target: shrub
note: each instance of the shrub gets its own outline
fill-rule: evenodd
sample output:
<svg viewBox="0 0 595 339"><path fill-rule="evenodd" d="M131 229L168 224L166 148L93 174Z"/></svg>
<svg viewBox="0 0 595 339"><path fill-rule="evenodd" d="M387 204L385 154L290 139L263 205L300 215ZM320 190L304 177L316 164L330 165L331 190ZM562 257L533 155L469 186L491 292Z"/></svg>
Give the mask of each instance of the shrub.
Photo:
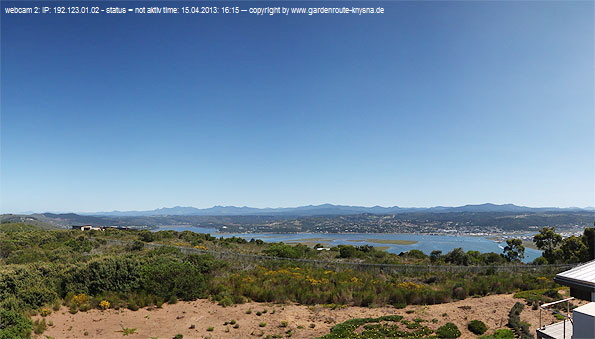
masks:
<svg viewBox="0 0 595 339"><path fill-rule="evenodd" d="M530 326L531 325L525 322L521 322L520 333L520 338L523 339L534 339L534 337L529 328Z"/></svg>
<svg viewBox="0 0 595 339"><path fill-rule="evenodd" d="M290 258L301 258L308 257L317 252L303 244L289 245L282 243L277 243L269 246L269 248L263 251L267 255L275 257Z"/></svg>
<svg viewBox="0 0 595 339"><path fill-rule="evenodd" d="M86 294L82 293L82 294L77 295L72 298L72 302L78 306L79 306L88 302L89 300L88 296Z"/></svg>
<svg viewBox="0 0 595 339"><path fill-rule="evenodd" d="M136 328L126 328L122 327L122 330L123 336L126 336L130 334L135 334L136 330Z"/></svg>
<svg viewBox="0 0 595 339"><path fill-rule="evenodd" d="M159 257L150 263L143 266L141 270L141 285L146 292L164 298L175 296L183 300L191 300L205 296L206 286L206 281L204 276L196 266L189 262L180 262L171 258Z"/></svg>
<svg viewBox="0 0 595 339"><path fill-rule="evenodd" d="M46 324L45 319L40 320L35 320L35 322L33 324L33 330L35 334L42 334L47 328Z"/></svg>
<svg viewBox="0 0 595 339"><path fill-rule="evenodd" d="M47 286L40 286L37 281L36 283L30 286L24 287L17 295L26 305L32 308L36 308L44 305L51 304L56 300L58 296L56 292L52 290Z"/></svg>
<svg viewBox="0 0 595 339"><path fill-rule="evenodd" d="M110 308L110 304L109 301L103 300L99 303L99 307L104 310L108 309Z"/></svg>
<svg viewBox="0 0 595 339"><path fill-rule="evenodd" d="M512 339L514 338L514 334L511 330L507 329L498 329L500 330L496 330L494 334L498 339Z"/></svg>
<svg viewBox="0 0 595 339"><path fill-rule="evenodd" d="M261 322L260 324L259 322L259 327L265 327L266 326L266 322Z"/></svg>
<svg viewBox="0 0 595 339"><path fill-rule="evenodd" d="M131 251L139 251L143 249L144 248L144 244L143 242L138 240L134 240L134 241L130 243L126 246L126 250Z"/></svg>
<svg viewBox="0 0 595 339"><path fill-rule="evenodd" d="M467 298L468 294L464 287L459 287L461 286L453 288L453 298L463 300L466 298Z"/></svg>
<svg viewBox="0 0 595 339"><path fill-rule="evenodd" d="M155 306L159 308L161 308L164 302L163 299L159 298L157 298L155 302Z"/></svg>
<svg viewBox="0 0 595 339"><path fill-rule="evenodd" d="M135 301L133 300L128 303L128 309L133 310L131 311L136 311L140 308L139 307Z"/></svg>
<svg viewBox="0 0 595 339"><path fill-rule="evenodd" d="M52 312L51 310L47 308L43 308L40 313L42 317L44 317L49 316Z"/></svg>
<svg viewBox="0 0 595 339"><path fill-rule="evenodd" d="M516 332L520 331L520 314L524 307L524 305L519 302L516 302L513 306L509 312L508 319L508 326L512 328Z"/></svg>
<svg viewBox="0 0 595 339"><path fill-rule="evenodd" d="M363 325L365 329L366 338L385 337L402 337L405 335L400 331L388 333L385 328L380 328L378 324L371 324L369 323L390 322L396 322L401 321L403 317L398 315L392 315L390 316L384 316L377 318L361 318L351 319L333 326L330 333L320 338L330 339L343 338L350 338L361 337L355 331ZM424 330L423 336L427 336L431 331ZM388 329L390 331L397 326L392 326ZM309 327L314 328L316 324L311 324ZM298 329L303 328L302 326L297 326Z"/></svg>
<svg viewBox="0 0 595 339"><path fill-rule="evenodd" d="M99 295L104 292L109 291L126 293L139 288L140 268L143 261L140 257L130 257L112 256L110 257L94 259L85 264L71 268L64 273L64 277L62 283L66 292L84 292L93 295Z"/></svg>
<svg viewBox="0 0 595 339"><path fill-rule="evenodd" d="M487 330L487 326L482 321L478 320L471 320L473 321L469 322L468 326L468 330L477 335L480 335L486 332Z"/></svg>
<svg viewBox="0 0 595 339"><path fill-rule="evenodd" d="M288 321L281 321L280 323L280 327L284 327L283 328L288 326Z"/></svg>
<svg viewBox="0 0 595 339"><path fill-rule="evenodd" d="M452 338L457 338L461 336L461 332L455 324L451 322L448 323L440 327L436 330L436 333L439 338L451 339Z"/></svg>
<svg viewBox="0 0 595 339"><path fill-rule="evenodd" d="M174 295L173 295L168 299L168 303L171 304L176 304L178 301L177 297Z"/></svg>
<svg viewBox="0 0 595 339"><path fill-rule="evenodd" d="M32 324L31 320L26 317L22 314L16 311L12 310L4 309L0 308L0 324L3 324L0 328L0 338L4 339L15 338L28 338L32 329Z"/></svg>
<svg viewBox="0 0 595 339"><path fill-rule="evenodd" d="M515 337L513 332L509 329L498 329L491 335L486 335L478 337L478 339L514 339Z"/></svg>
<svg viewBox="0 0 595 339"><path fill-rule="evenodd" d="M214 327L209 327L208 326L207 331L211 332L214 331Z"/></svg>
<svg viewBox="0 0 595 339"><path fill-rule="evenodd" d="M225 296L220 300L218 304L221 306L225 307L232 306L234 304L233 299L229 296Z"/></svg>

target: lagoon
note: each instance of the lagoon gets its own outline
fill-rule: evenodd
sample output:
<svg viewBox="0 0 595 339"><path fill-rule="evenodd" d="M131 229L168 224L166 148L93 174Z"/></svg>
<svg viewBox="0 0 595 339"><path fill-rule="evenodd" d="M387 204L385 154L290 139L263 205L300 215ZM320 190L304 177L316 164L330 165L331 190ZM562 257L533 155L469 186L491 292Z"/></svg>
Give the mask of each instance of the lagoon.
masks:
<svg viewBox="0 0 595 339"><path fill-rule="evenodd" d="M368 245L386 248L387 252L398 254L409 250L416 249L428 254L435 250L440 250L444 254L460 247L465 251L475 250L484 253L491 252L502 253L506 242L498 242L478 236L413 234L357 233L344 233L340 234L320 233L219 233L217 229L213 228L174 226L164 226L154 231L162 230L189 231L200 233L209 233L213 236L228 238L233 236L248 239L260 239L266 242L275 242L296 243L300 242L311 243L319 243L330 247L340 245ZM530 262L541 255L540 251L534 249L526 248L524 262Z"/></svg>

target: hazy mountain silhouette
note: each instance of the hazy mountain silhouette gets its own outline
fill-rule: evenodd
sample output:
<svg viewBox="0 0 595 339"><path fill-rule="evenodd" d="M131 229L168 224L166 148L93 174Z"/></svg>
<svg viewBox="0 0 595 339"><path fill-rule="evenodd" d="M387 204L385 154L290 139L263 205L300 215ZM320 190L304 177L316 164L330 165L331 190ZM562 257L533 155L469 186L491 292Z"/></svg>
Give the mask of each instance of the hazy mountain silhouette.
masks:
<svg viewBox="0 0 595 339"><path fill-rule="evenodd" d="M145 211L121 211L86 213L79 213L79 214L103 216L150 216L183 215L224 216L253 215L282 215L301 216L324 215L340 215L370 213L371 214L384 214L413 213L417 212L424 213L474 212L501 212L532 213L550 211L588 211L593 209L571 208L545 207L536 208L506 204L500 205L489 203L474 205L467 205L455 207L447 207L441 206L426 208L404 208L396 206L390 207L375 206L371 207L326 204L318 205L311 205L287 208L260 208L228 206L216 206L209 208L201 209L193 207L187 207L177 206L169 208L162 208Z"/></svg>

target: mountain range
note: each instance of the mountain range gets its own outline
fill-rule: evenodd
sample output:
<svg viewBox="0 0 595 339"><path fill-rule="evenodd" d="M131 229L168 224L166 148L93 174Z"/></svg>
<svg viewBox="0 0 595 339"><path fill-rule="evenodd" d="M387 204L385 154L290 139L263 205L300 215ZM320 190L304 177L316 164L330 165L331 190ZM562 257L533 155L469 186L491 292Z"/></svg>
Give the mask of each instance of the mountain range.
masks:
<svg viewBox="0 0 595 339"><path fill-rule="evenodd" d="M569 212L594 211L594 208L584 208L572 207L568 208L548 207L528 207L511 204L499 204L486 203L475 205L467 205L455 207L449 207L439 206L427 208L407 208L395 206L391 207L374 206L370 207L327 204L317 205L311 205L287 208L260 208L228 206L217 206L201 209L193 207L185 207L179 206L143 211L123 211L80 213L78 215L109 216L113 217L122 216L179 216L183 215L212 216L271 215L300 216L365 214L366 213L373 214L428 213L471 212L469 213L496 212L535 213L551 212Z"/></svg>

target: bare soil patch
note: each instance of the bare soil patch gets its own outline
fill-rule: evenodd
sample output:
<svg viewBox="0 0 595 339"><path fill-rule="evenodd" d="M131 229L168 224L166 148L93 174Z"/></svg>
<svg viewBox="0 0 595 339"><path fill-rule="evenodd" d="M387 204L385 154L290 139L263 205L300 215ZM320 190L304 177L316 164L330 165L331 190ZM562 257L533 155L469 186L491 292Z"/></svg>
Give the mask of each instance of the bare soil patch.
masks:
<svg viewBox="0 0 595 339"><path fill-rule="evenodd" d="M164 304L162 308L146 308L133 311L125 309L93 310L71 314L65 306L45 318L47 322L53 323L39 338L53 337L59 338L171 338L180 333L186 338L255 338L270 335L283 335L287 330L292 330L292 338L311 338L327 334L334 325L352 318L373 317L395 314L401 315L408 320L419 318L426 320L423 324L435 329L447 322L454 322L462 332L462 338L476 338L473 334L467 330L467 323L475 319L483 321L488 327L488 333L506 326L508 313L516 301L523 301L515 298L510 294L473 298L444 304L424 306L409 306L403 310L390 307L373 308L349 307L332 309L322 306L284 305L253 302L224 308L207 300L198 300L190 302L179 302L172 305ZM533 332L539 325L539 311L526 306L521 315L521 320L529 323ZM552 315L543 312L543 323L548 324L556 321ZM124 335L123 328L136 329L133 334ZM237 329L232 323L224 324L233 320L237 323ZM266 322L264 328L259 325ZM40 319L40 315L33 318Z"/></svg>

